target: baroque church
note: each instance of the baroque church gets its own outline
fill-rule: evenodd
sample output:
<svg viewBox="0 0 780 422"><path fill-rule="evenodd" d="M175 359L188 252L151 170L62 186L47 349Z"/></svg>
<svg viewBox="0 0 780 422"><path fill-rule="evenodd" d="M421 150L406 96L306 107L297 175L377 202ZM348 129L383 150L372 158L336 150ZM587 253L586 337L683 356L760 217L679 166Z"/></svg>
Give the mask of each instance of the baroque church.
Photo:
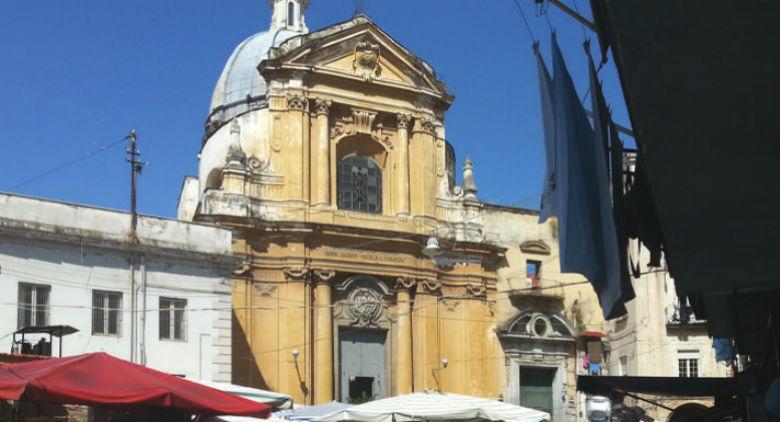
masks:
<svg viewBox="0 0 780 422"><path fill-rule="evenodd" d="M539 223L536 211L482 203L478 196L474 166L468 158L457 167L455 150L446 138L445 115L454 98L429 65L363 15L310 33L304 17L309 0L268 0L273 11L269 30L252 35L235 48L215 86L199 157L199 176L185 178L178 209L179 218L233 229L235 253L243 258L243 266L234 272L232 307L233 382L291 394L296 403L309 404L379 398L429 389L501 399L551 412L555 420L570 420L583 410L574 385L584 333L604 330L598 303L590 285L560 286L582 278L559 273L555 226ZM462 185L456 185L456 171L462 171Z"/></svg>

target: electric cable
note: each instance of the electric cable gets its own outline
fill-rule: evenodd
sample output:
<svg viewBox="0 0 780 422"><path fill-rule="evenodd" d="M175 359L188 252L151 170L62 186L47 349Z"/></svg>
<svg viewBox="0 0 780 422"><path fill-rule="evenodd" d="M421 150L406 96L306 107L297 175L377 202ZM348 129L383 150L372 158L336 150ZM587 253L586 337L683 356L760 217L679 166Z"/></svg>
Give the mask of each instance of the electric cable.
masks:
<svg viewBox="0 0 780 422"><path fill-rule="evenodd" d="M6 191L12 191L21 187L39 180L57 172L72 166L96 155L109 150L115 147L125 141L125 137L121 138L108 144L104 145L97 149L93 150L73 159L64 162L50 169L25 179L18 183L7 188Z"/></svg>

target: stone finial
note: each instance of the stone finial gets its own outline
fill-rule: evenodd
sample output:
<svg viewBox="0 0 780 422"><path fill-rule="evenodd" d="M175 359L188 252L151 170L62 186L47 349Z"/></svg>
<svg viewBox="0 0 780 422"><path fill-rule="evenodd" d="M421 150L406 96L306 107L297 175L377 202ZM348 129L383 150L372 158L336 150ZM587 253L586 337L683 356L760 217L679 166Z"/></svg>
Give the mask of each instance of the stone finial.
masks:
<svg viewBox="0 0 780 422"><path fill-rule="evenodd" d="M230 127L230 143L227 155L227 164L231 167L243 167L246 161L246 155L241 146L240 139L241 128L237 120L233 120Z"/></svg>
<svg viewBox="0 0 780 422"><path fill-rule="evenodd" d="M476 184L474 180L473 171L473 165L470 157L466 157L463 168L463 190L465 198L468 199L477 200L477 188Z"/></svg>

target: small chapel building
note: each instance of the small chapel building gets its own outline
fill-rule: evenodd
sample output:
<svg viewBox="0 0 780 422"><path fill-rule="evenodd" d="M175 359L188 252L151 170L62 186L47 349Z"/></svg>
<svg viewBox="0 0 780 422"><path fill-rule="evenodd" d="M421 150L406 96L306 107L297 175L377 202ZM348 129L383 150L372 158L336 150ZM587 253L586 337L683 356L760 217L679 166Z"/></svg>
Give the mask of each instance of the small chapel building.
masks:
<svg viewBox="0 0 780 422"><path fill-rule="evenodd" d="M378 398L424 390L436 390L495 398L547 410L559 421L581 411L574 385L580 331L603 331L598 303L590 285L561 286L580 277L559 274L555 226L539 223L535 211L485 204L478 198L473 165L467 158L461 166L462 184L456 185L456 154L445 132L445 115L454 98L431 67L362 14L311 33L304 19L309 0L268 0L273 10L270 30L252 35L235 48L215 86L200 153L199 177L186 177L179 202L179 218L232 228L234 252L243 257L243 266L233 273L232 369L233 382L291 394L296 402L309 404Z"/></svg>

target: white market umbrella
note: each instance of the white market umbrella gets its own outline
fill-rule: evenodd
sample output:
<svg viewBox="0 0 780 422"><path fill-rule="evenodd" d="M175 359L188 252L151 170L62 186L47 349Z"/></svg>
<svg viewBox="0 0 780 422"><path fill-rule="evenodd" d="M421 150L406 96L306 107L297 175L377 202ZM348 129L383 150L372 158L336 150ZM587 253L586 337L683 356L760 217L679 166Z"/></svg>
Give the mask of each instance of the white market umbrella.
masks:
<svg viewBox="0 0 780 422"><path fill-rule="evenodd" d="M548 413L494 400L448 393L430 392L421 392L369 402L313 419L312 422L338 422L342 421L383 422L442 421L446 420L461 421L486 420L491 421L522 422L538 422L551 420Z"/></svg>
<svg viewBox="0 0 780 422"><path fill-rule="evenodd" d="M288 409L292 407L292 400L291 396L285 394L264 390L227 383L202 380L190 380L192 381L218 390L236 395L250 400L267 404L275 409Z"/></svg>

